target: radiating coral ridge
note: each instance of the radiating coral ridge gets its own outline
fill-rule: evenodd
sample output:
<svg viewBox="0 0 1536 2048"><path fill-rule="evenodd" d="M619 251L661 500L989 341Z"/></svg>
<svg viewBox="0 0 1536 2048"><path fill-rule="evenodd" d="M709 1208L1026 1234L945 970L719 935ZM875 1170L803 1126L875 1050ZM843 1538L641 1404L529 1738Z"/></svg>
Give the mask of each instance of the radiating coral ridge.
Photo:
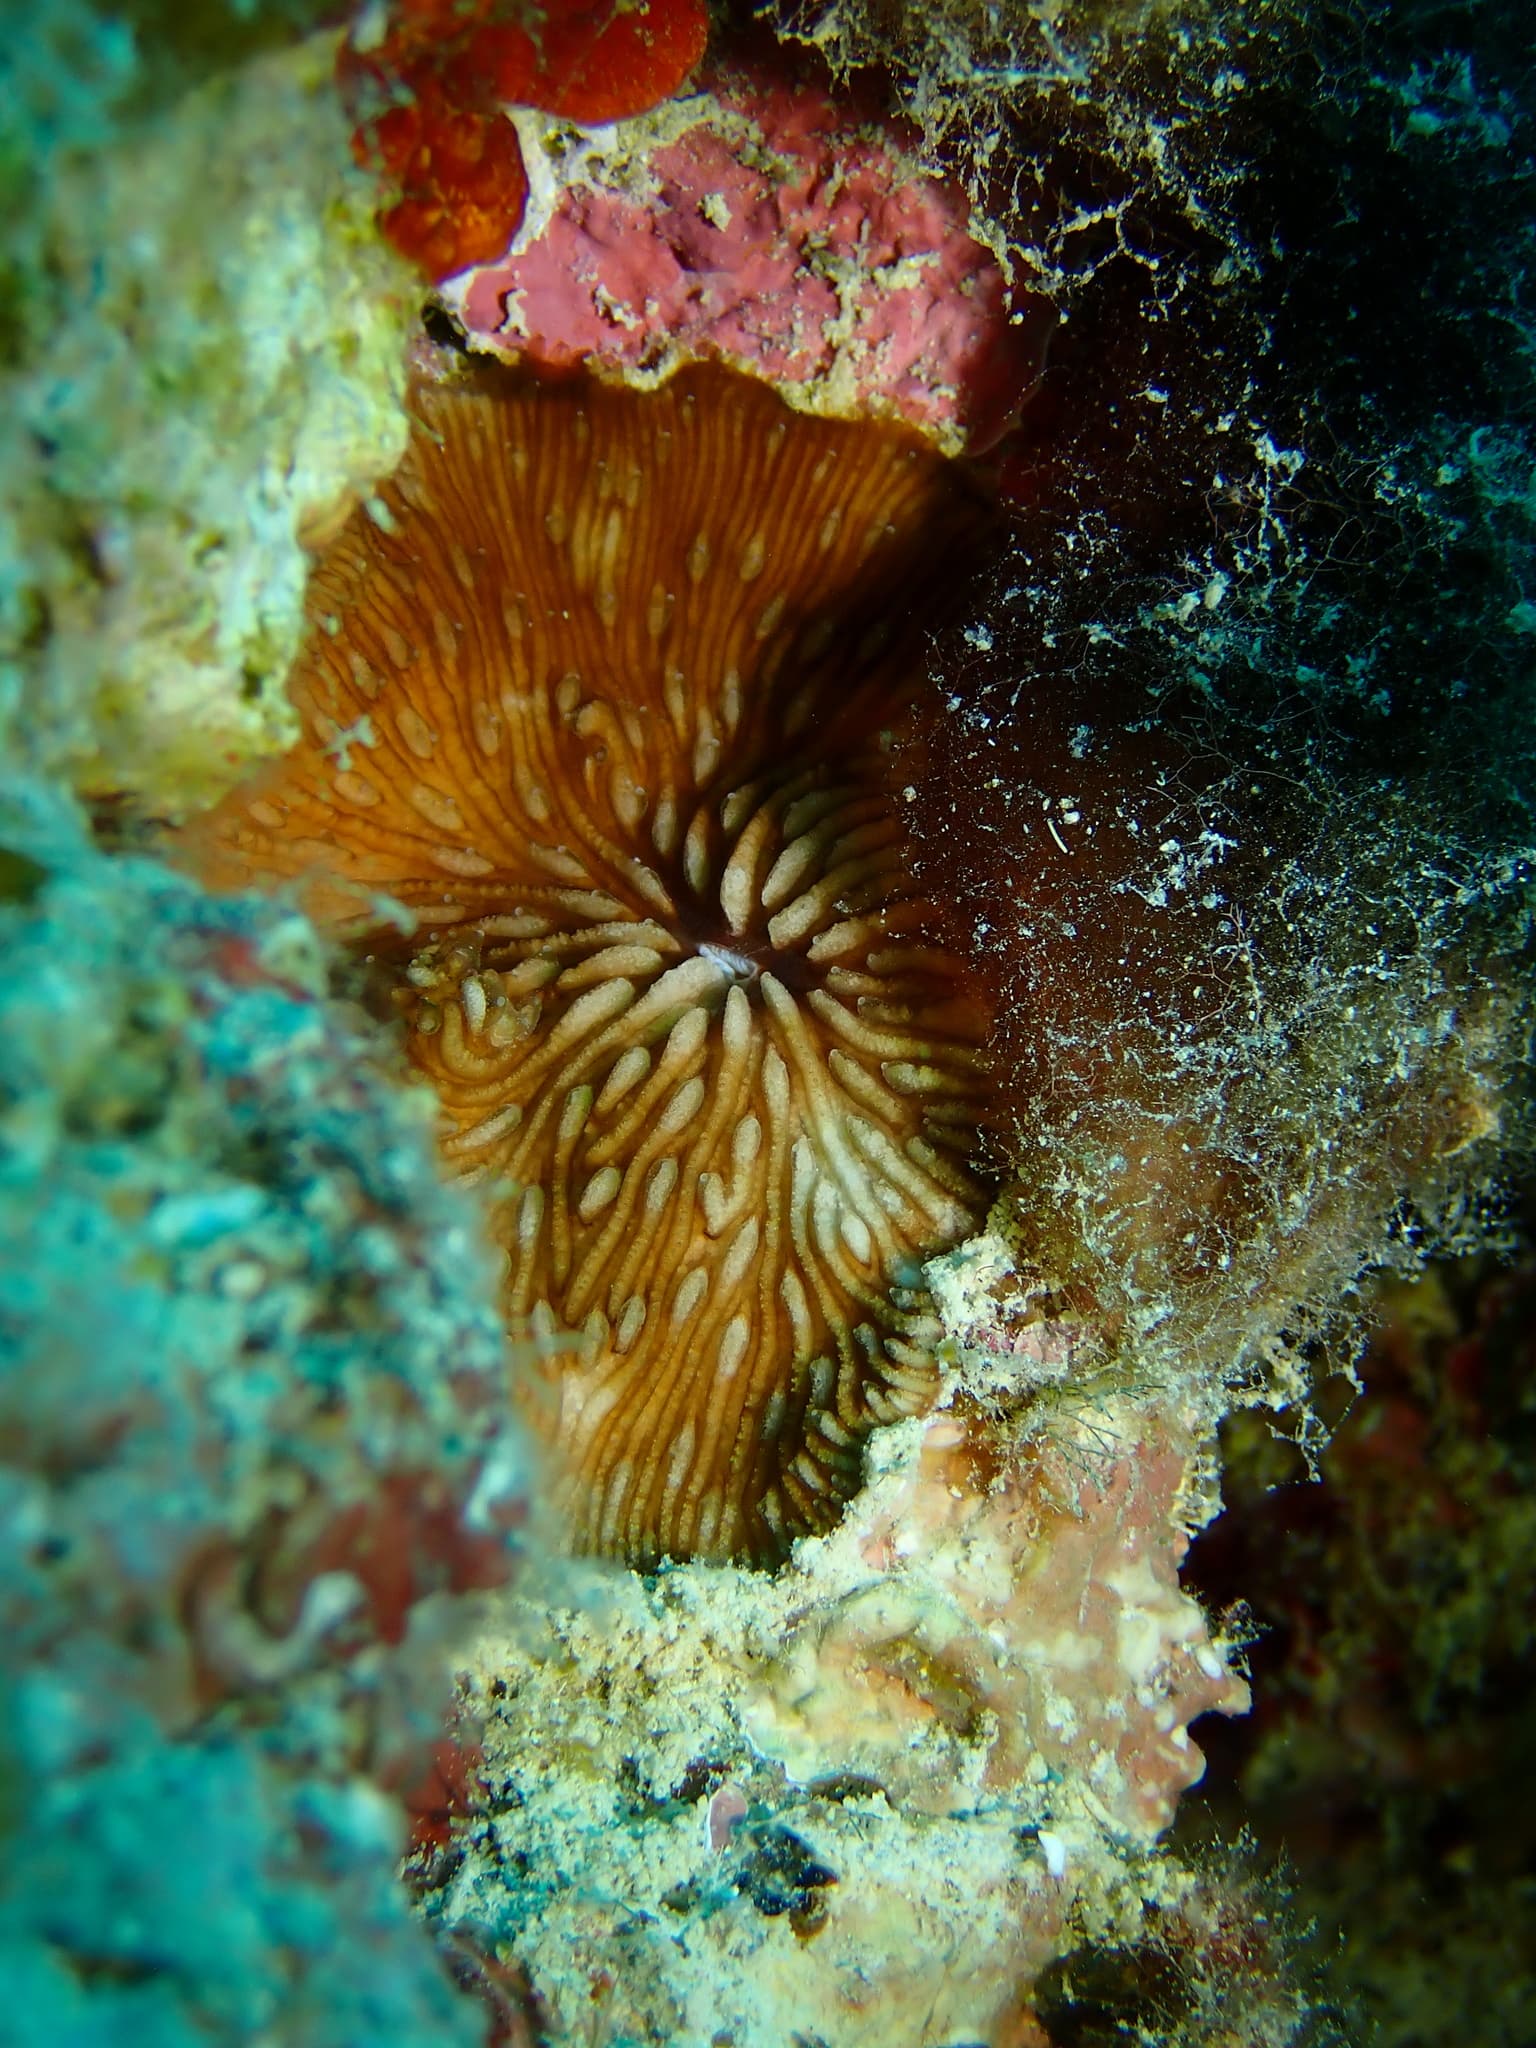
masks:
<svg viewBox="0 0 1536 2048"><path fill-rule="evenodd" d="M987 515L971 484L902 431L797 418L765 389L721 373L689 373L655 394L501 378L419 388L421 431L399 476L339 539L314 579L312 644L293 687L306 738L263 784L229 799L193 842L213 878L304 877L312 906L364 940L403 1019L411 1059L439 1092L449 1161L488 1190L505 1255L508 1316L545 1340L575 1534L583 1546L643 1563L668 1555L773 1561L799 1532L827 1527L859 1483L863 1438L933 1398L938 1332L918 1267L975 1222L981 1198L968 1170L982 1107L986 1014L909 873L887 755L956 551L975 545ZM380 921L375 890L411 910L409 938Z"/></svg>

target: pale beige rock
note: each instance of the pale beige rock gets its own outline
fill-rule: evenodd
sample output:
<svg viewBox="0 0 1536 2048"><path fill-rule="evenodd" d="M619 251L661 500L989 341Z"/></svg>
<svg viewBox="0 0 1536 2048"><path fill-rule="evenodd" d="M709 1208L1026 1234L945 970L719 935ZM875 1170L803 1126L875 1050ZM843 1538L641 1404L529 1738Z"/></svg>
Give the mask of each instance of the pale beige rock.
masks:
<svg viewBox="0 0 1536 2048"><path fill-rule="evenodd" d="M470 1694L485 1713L492 1818L478 1829L445 1901L449 1915L490 1927L529 1971L558 2043L585 2041L595 2006L609 2030L704 2048L722 2028L738 2048L779 2048L795 2031L835 2048L912 2048L959 2039L1035 2048L1029 1983L1083 1929L1133 1926L1145 1899L1183 1880L1147 1855L1202 1763L1187 1726L1202 1711L1242 1711L1248 1690L1176 1575L1189 1523L1204 1518L1202 1468L1186 1418L1123 1401L1039 1440L1008 1473L993 1470L986 1425L944 1412L876 1434L868 1485L831 1536L802 1541L779 1574L688 1565L646 1581L628 1572L569 1566L551 1607L522 1604L479 1649ZM762 1871L801 1852L836 1881L809 1887L798 1909L765 1910Z"/></svg>
<svg viewBox="0 0 1536 2048"><path fill-rule="evenodd" d="M415 281L373 231L374 186L351 166L346 123L332 80L334 37L324 36L214 79L94 152L49 164L40 219L31 226L30 317L39 337L0 388L0 547L9 560L22 639L0 651L12 688L0 694L0 740L91 797L131 798L147 809L178 814L226 788L251 761L289 744L297 732L283 686L302 631L310 541L345 502L395 466L405 445L405 349L419 307Z"/></svg>

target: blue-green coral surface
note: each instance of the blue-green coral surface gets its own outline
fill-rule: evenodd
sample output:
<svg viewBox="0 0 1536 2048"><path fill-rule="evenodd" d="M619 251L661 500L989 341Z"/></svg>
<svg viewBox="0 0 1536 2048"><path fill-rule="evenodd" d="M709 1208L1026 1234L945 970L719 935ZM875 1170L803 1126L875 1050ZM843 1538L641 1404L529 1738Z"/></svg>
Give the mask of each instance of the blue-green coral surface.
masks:
<svg viewBox="0 0 1536 2048"><path fill-rule="evenodd" d="M309 928L282 907L213 899L153 863L97 855L60 799L14 786L0 798L0 1006L0 1625L8 1649L0 1705L0 1975L6 1987L0 2038L41 2048L229 2042L445 2044L474 2038L473 2011L456 1998L395 1881L402 1814L374 1782L442 1712L454 1592L480 1577L515 1509L522 1477L487 1262L468 1210L437 1181L424 1105L377 1071L368 1032L327 1006ZM349 1513L410 1557L408 1592L384 1600L369 1555L335 1548ZM396 1505L401 1496L431 1505L436 1541Z"/></svg>

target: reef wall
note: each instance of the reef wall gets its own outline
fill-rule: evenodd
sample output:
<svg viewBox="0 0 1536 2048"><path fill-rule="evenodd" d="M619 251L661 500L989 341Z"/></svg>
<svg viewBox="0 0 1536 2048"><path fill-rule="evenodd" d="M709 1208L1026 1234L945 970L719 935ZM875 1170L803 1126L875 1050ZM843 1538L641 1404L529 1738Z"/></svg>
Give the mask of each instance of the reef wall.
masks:
<svg viewBox="0 0 1536 2048"><path fill-rule="evenodd" d="M1528 1157L1533 711L1529 96L1513 10L1086 9L591 5L539 24L520 7L376 9L305 41L282 11L242 25L52 8L6 51L29 128L10 150L0 602L6 1073L0 1091L0 1538L8 1558L0 1938L33 2040L474 2039L615 2043L1032 2048L1114 2039L1295 2044L1338 2037L1269 1891L1227 1852L1186 1856L1165 1835L1201 1764L1190 1722L1248 1707L1240 1613L1206 1614L1179 1571L1221 1501L1221 1424L1256 1410L1316 1456L1326 1432L1316 1375L1350 1372L1365 1273L1504 1241L1500 1192Z"/></svg>

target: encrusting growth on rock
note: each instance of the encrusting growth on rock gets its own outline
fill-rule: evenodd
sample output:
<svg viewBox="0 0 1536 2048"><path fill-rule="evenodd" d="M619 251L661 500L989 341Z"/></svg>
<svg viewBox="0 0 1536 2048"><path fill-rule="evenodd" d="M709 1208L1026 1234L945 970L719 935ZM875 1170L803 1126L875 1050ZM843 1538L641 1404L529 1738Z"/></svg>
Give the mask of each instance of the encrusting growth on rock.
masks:
<svg viewBox="0 0 1536 2048"><path fill-rule="evenodd" d="M389 240L436 281L503 253L521 221L530 185L518 137L506 114L508 105L533 106L570 122L596 126L644 111L671 97L703 55L709 22L703 0L566 0L545 9L516 0L401 0L394 6L363 10L338 59L338 78L344 99L359 118L353 149L360 163L381 171L398 189L378 223Z"/></svg>
<svg viewBox="0 0 1536 2048"><path fill-rule="evenodd" d="M863 1437L933 1398L937 1330L919 1264L976 1224L981 1196L968 1171L981 1114L987 1015L909 874L887 754L958 553L974 548L988 512L967 477L901 430L806 420L745 379L701 371L650 394L497 375L417 388L418 433L402 470L334 543L312 582L313 640L291 686L306 736L290 755L198 826L188 850L210 880L303 879L310 909L363 941L404 1021L410 1057L441 1096L446 1158L490 1190L512 1324L536 1333L556 1383L573 1531L583 1546L641 1563L669 1555L773 1561L800 1532L828 1527L859 1483ZM403 938L373 891L408 907L415 929Z"/></svg>

